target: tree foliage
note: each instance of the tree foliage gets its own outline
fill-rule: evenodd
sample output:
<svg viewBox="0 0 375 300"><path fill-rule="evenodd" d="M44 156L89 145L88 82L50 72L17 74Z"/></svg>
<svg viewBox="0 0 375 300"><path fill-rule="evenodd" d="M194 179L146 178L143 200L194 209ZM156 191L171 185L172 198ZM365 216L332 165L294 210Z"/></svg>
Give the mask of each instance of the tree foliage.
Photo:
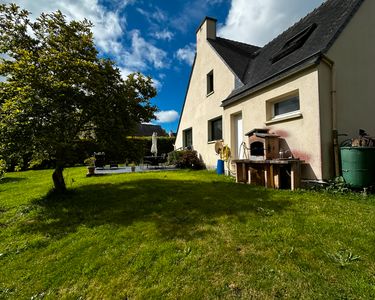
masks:
<svg viewBox="0 0 375 300"><path fill-rule="evenodd" d="M0 160L0 181L3 178L6 172L6 164L5 160L1 159Z"/></svg>
<svg viewBox="0 0 375 300"><path fill-rule="evenodd" d="M99 58L94 42L91 30L92 25L88 20L68 22L63 14L59 11L49 14L41 14L35 21L31 21L28 12L13 4L0 4L0 75L5 77L6 81L0 83L0 150L7 159L21 159L26 155L56 160L56 169L53 177L56 189L65 190L65 185L62 174L65 162L72 154L72 143L83 137L94 138L103 144L115 146L131 133L137 123L151 121L157 108L149 102L157 94L152 84L152 79L139 73L129 75L126 80L122 79L119 70L111 60Z"/></svg>

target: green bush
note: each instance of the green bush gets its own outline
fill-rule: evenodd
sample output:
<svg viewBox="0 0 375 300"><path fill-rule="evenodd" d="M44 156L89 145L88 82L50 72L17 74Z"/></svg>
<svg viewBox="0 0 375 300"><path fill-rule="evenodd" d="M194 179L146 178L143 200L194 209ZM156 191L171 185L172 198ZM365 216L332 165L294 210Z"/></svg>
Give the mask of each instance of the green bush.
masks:
<svg viewBox="0 0 375 300"><path fill-rule="evenodd" d="M341 177L337 177L332 180L330 180L328 185L326 188L327 191L332 193L336 193L343 194L348 193L351 191L349 187L346 183L343 177L339 176Z"/></svg>
<svg viewBox="0 0 375 300"><path fill-rule="evenodd" d="M141 138L127 138L125 144L126 142L126 145L124 151L122 155L122 158L124 161L133 162L138 165L143 159L147 152L146 149L146 140Z"/></svg>
<svg viewBox="0 0 375 300"><path fill-rule="evenodd" d="M172 165L176 165L176 167L183 169L187 169L200 170L205 168L205 166L203 162L198 156L197 152L196 151L188 150L184 150L180 151L174 151L169 153L168 156L168 164Z"/></svg>
<svg viewBox="0 0 375 300"><path fill-rule="evenodd" d="M183 153L183 151L173 151L168 153L167 162L168 165L178 165L176 164L180 161L179 160Z"/></svg>
<svg viewBox="0 0 375 300"><path fill-rule="evenodd" d="M0 160L0 181L3 178L6 172L6 164L5 160L1 159Z"/></svg>
<svg viewBox="0 0 375 300"><path fill-rule="evenodd" d="M91 156L92 157L89 157L84 160L84 164L87 166L92 167L90 166L95 166L95 157Z"/></svg>

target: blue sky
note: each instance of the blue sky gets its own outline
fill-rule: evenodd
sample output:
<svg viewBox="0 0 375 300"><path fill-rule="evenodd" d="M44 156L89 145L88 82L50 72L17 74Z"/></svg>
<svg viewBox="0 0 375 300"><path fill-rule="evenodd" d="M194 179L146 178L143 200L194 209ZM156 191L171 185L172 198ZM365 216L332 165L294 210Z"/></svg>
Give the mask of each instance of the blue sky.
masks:
<svg viewBox="0 0 375 300"><path fill-rule="evenodd" d="M139 71L154 78L155 85L158 90L158 95L152 102L159 107L158 120L152 122L159 124L168 131L176 131L183 103L195 50L195 32L198 26L205 16L215 17L218 21L218 35L224 37L260 46L265 44L323 2L323 0L311 0L307 1L295 0L195 0L188 1L180 0L40 0L15 0L14 2L30 11L35 19L41 12L50 12L59 9L70 19L81 19L86 18L92 21L94 25L93 29L96 45L102 56L109 57L114 60L124 76L135 71ZM9 1L0 0L1 4Z"/></svg>

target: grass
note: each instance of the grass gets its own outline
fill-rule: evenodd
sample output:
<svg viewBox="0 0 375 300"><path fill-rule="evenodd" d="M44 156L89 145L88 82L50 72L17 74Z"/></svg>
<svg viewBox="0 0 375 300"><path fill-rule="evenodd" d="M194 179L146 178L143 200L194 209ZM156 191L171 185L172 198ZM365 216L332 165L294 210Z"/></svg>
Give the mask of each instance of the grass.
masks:
<svg viewBox="0 0 375 300"><path fill-rule="evenodd" d="M236 184L231 179L208 172L171 172L127 174L85 178L83 167L65 170L69 191L67 195L50 194L52 170L11 173L0 183L0 298L9 299L166 299L232 299L236 298L253 299L297 298L304 299L375 299L375 196L365 197L354 195L333 195L329 193L276 191Z"/></svg>

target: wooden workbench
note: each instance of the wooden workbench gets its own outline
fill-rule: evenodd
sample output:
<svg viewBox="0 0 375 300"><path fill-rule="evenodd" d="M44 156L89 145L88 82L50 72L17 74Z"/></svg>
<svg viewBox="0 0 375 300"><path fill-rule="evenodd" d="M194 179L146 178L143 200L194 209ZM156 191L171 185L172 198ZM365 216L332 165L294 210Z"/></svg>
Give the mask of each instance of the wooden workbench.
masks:
<svg viewBox="0 0 375 300"><path fill-rule="evenodd" d="M246 183L250 184L263 185L268 188L289 188L293 190L300 187L301 177L301 165L302 161L298 159L285 159L263 160L247 160L244 159L240 160L233 160L232 162L236 164L236 182L241 183Z"/></svg>

